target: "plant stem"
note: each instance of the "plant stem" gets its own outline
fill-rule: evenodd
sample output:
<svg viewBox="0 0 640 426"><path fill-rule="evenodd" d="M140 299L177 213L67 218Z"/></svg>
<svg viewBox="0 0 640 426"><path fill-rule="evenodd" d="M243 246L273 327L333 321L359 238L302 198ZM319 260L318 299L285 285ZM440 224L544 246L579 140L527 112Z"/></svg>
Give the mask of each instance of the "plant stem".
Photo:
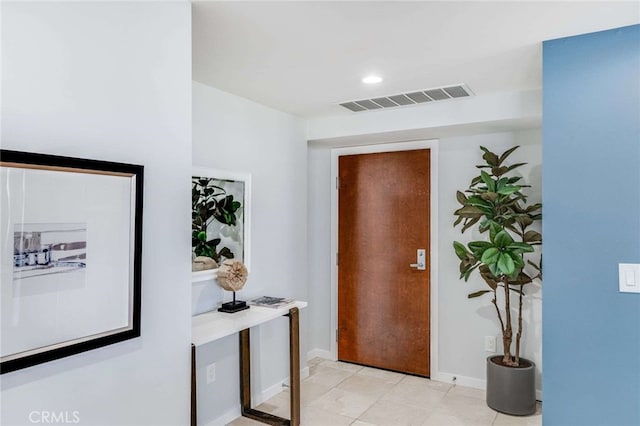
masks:
<svg viewBox="0 0 640 426"><path fill-rule="evenodd" d="M515 362L515 366L519 366L520 352L520 343L522 332L522 318L523 296L523 286L520 286L521 290L519 296L518 324L518 331L516 337L516 341Z"/></svg>
<svg viewBox="0 0 640 426"><path fill-rule="evenodd" d="M498 317L501 327L501 331L504 335L505 329L504 322L500 311L497 305L497 297L496 290L494 290L494 296L492 302L495 307Z"/></svg>
<svg viewBox="0 0 640 426"><path fill-rule="evenodd" d="M520 288L519 300L518 317L518 331L516 336L516 340L515 365L517 366L519 365L520 355L520 345L523 327L522 322L523 297L524 285L521 285ZM523 225L521 225L522 234L521 235L523 243L524 241L524 236L526 227ZM521 256L524 265L524 255Z"/></svg>
<svg viewBox="0 0 640 426"><path fill-rule="evenodd" d="M508 277L503 274L501 281L503 282L505 291L505 308L506 312L505 319L506 320L505 329L503 333L503 341L504 351L503 364L509 366L513 366L513 362L510 351L511 347L512 339L512 326L511 322L510 301L510 291L508 281Z"/></svg>

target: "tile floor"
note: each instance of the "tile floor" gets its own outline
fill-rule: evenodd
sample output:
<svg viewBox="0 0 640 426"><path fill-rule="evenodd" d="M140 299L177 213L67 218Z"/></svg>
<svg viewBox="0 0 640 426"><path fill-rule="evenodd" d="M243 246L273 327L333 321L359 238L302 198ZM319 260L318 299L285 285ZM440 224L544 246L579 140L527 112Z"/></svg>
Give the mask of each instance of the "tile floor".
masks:
<svg viewBox="0 0 640 426"><path fill-rule="evenodd" d="M447 426L451 425L470 426L538 426L542 425L541 405L538 404L535 415L524 417L517 417L495 412L486 405L484 391L460 386L454 386L417 377L340 362L329 361L316 358L308 362L310 374L301 384L301 422L303 426L419 426ZM289 393L287 389L256 408L289 419ZM255 426L264 424L242 417L231 422L228 426Z"/></svg>

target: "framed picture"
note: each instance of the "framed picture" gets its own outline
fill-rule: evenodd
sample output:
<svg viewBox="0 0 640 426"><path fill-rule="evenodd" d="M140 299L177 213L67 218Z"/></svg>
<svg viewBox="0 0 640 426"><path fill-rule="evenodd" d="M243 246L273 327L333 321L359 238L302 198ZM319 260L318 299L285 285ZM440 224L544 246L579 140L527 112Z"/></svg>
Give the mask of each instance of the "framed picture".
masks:
<svg viewBox="0 0 640 426"><path fill-rule="evenodd" d="M0 150L0 235L2 239L0 246L0 370L2 374L140 336L143 166L4 150Z"/></svg>
<svg viewBox="0 0 640 426"><path fill-rule="evenodd" d="M236 173L199 167L194 167L192 177L192 239L193 281L209 279L215 276L215 271L224 260L231 259L240 259L249 270L250 266L250 212L251 190L251 174Z"/></svg>

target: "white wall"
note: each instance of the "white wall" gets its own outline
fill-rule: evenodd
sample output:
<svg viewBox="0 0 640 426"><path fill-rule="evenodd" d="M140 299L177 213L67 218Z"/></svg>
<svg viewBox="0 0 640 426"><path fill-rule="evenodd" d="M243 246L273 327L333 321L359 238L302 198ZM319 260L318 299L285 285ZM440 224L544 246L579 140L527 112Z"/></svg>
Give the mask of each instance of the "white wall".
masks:
<svg viewBox="0 0 640 426"><path fill-rule="evenodd" d="M332 143L340 142L348 145L362 144L364 139L369 144L436 138L442 137L496 132L525 126L531 128L540 126L542 117L541 101L543 96L540 89L516 92L506 92L435 102L430 102L419 105L328 117L313 118L308 120L307 127L308 140L319 142ZM470 127L481 130L473 134Z"/></svg>
<svg viewBox="0 0 640 426"><path fill-rule="evenodd" d="M331 150L310 144L308 150L308 277L309 299L312 303L309 308L309 320L311 325L309 348L324 351L324 357L330 356L331 338L331 315L330 310L331 296L330 292L332 263L335 259L331 252L331 217L333 213L331 209L331 191L335 189L335 183L331 181Z"/></svg>
<svg viewBox="0 0 640 426"><path fill-rule="evenodd" d="M307 257L306 253L307 205L306 195L307 165L305 129L303 120L199 83L193 82L193 164L201 166L252 174L251 272L245 287L238 294L239 299L246 300L262 295L285 296L307 301ZM198 389L199 421L203 424L216 424L239 410L238 365L238 340L235 335L224 340L198 348ZM252 330L252 386L255 399L270 389L279 389L280 382L288 376L288 337L287 318L282 318ZM193 313L215 308L223 300L230 300L230 293L222 291L213 280L193 284ZM302 366L307 349L307 311L301 310L301 326ZM206 364L216 362L217 381L206 385Z"/></svg>
<svg viewBox="0 0 640 426"><path fill-rule="evenodd" d="M541 188L542 138L540 129L514 132L442 139L440 144L439 233L439 284L438 288L439 306L439 364L440 372L474 379L485 380L485 357L489 354L484 351L484 336L498 336L498 354L502 349L499 326L495 311L488 296L467 300L467 294L487 287L483 280L476 274L466 283L459 279L459 261L451 247L454 240L463 242L484 238L478 231L460 233L460 227L453 228L454 217L453 213L459 206L455 198L455 191L467 189L472 178L479 174L474 165L482 163L479 145L485 146L498 154L515 145L521 146L509 159L514 162L528 162L518 170L523 176L525 182L531 185L529 202L541 202ZM541 288L539 283L531 283L526 290L523 319L524 327L521 354L537 363L537 384L539 390L541 385Z"/></svg>
<svg viewBox="0 0 640 426"><path fill-rule="evenodd" d="M189 176L191 164L191 16L189 3L139 2L115 3L104 2L32 3L2 4L2 148L139 164L145 165L144 222L143 233L142 334L139 338L3 375L0 424L7 425L30 425L28 416L31 411L77 412L82 425L185 425L189 422L190 284L184 280L190 275L189 238Z"/></svg>
<svg viewBox="0 0 640 426"><path fill-rule="evenodd" d="M457 209L456 190L466 190L470 181L478 172L474 166L481 161L480 144L500 152L516 144L522 146L512 157L530 164L521 169L526 178L534 187L531 196L531 202L538 202L541 197L541 130L523 130L515 132L507 132L441 139L439 143L439 209L438 297L439 309L439 372L443 378L458 377L458 383L479 386L485 378L485 368L484 335L499 335L499 325L488 299L483 298L468 300L466 295L474 289L482 289L486 285L476 276L466 284L458 279L458 260L452 248L453 239L463 241L473 236L468 230L463 236L458 229L452 227L454 220L453 211ZM330 196L333 189L330 174L330 149L314 142L308 149L309 173L308 191L309 195L308 217L309 221L309 299L314 302L308 310L312 325L310 347L326 353L330 350L330 287L331 283L330 268L332 257L330 250L331 228L330 224L331 208ZM523 354L538 363L538 379L540 374L541 348L540 322L541 318L540 287L536 284L530 286L524 321L528 323L523 338Z"/></svg>

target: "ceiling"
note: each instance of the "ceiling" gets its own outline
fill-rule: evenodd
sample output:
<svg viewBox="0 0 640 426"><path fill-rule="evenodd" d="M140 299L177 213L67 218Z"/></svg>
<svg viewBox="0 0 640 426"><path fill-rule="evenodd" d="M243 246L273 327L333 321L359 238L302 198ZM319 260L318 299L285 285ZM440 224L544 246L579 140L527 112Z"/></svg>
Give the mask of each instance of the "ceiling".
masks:
<svg viewBox="0 0 640 426"><path fill-rule="evenodd" d="M291 2L193 1L193 78L197 81L277 109L304 117L314 117L355 114L340 107L338 103L462 83L466 84L476 95L542 88L542 41L640 23L640 1L609 1L600 2L556 1L552 2L532 1L486 2L482 1L412 2L387 1L383 2L341 1ZM365 85L360 80L371 72L385 77L379 85Z"/></svg>

